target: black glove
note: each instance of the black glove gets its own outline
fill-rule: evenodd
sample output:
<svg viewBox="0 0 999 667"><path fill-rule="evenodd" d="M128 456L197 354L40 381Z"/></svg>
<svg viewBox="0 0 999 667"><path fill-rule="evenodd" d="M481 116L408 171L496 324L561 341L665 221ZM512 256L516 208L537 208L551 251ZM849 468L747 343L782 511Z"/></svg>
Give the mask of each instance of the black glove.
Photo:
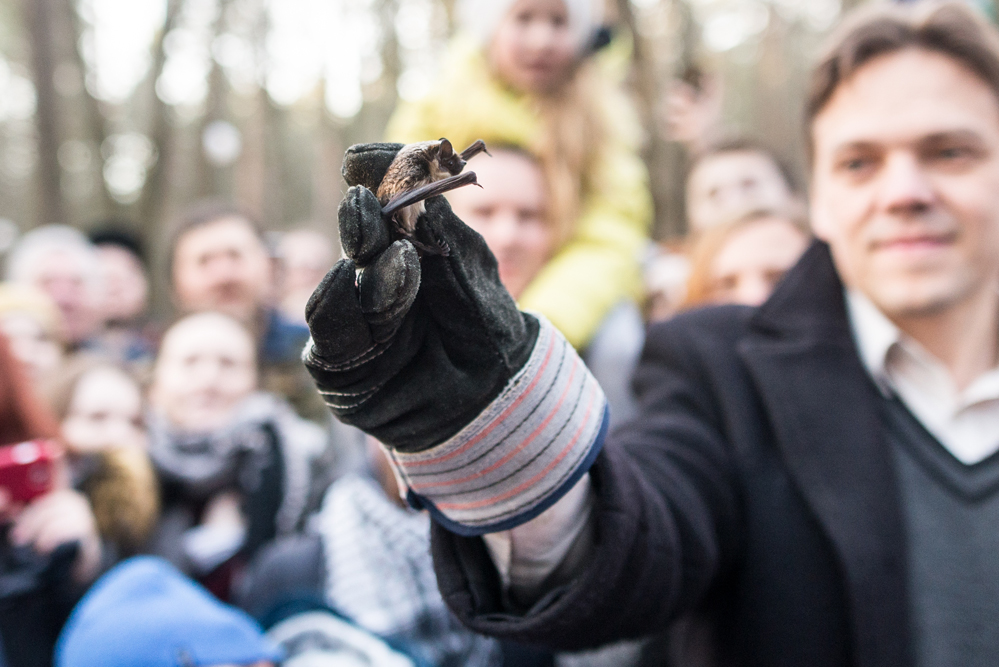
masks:
<svg viewBox="0 0 999 667"><path fill-rule="evenodd" d="M390 447L403 452L419 452L447 439L469 423L499 394L532 353L539 331L538 320L520 312L499 279L497 264L482 237L457 219L444 197L429 198L418 228L419 240L432 246L443 240L450 249L450 256L420 256L406 239L392 242L388 222L382 219L381 206L373 193L402 144L367 144L348 149L342 172L350 188L338 211L340 235L347 258L340 260L323 280L307 304L306 317L314 342L304 359L328 405L342 421L357 426Z"/></svg>
<svg viewBox="0 0 999 667"><path fill-rule="evenodd" d="M350 148L345 158L344 175L351 187L339 211L341 239L348 258L337 263L311 297L305 314L314 340L304 359L328 405L341 420L361 428L388 446L391 460L412 506L427 508L439 523L458 534L475 535L516 526L540 514L558 500L587 470L601 448L608 418L604 395L571 346L546 320L521 313L499 280L497 264L481 236L462 224L442 197L429 198L417 227L417 241L429 247L449 246L450 256L428 255L421 258L408 240L393 241L374 192L400 144L374 144Z"/></svg>

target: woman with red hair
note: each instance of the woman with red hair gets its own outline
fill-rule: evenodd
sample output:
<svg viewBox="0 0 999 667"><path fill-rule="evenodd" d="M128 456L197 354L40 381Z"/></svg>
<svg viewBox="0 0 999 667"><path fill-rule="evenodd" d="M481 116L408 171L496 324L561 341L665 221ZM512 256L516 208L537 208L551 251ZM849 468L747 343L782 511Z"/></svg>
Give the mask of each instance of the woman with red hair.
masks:
<svg viewBox="0 0 999 667"><path fill-rule="evenodd" d="M23 505L13 503L7 490L0 486L0 651L0 663L13 667L50 666L56 638L75 601L96 575L102 558L102 549L91 508L85 496L67 486L66 475L58 475L57 488ZM59 432L55 419L35 396L25 370L11 353L7 339L0 334L0 445L9 445L32 439L54 437Z"/></svg>

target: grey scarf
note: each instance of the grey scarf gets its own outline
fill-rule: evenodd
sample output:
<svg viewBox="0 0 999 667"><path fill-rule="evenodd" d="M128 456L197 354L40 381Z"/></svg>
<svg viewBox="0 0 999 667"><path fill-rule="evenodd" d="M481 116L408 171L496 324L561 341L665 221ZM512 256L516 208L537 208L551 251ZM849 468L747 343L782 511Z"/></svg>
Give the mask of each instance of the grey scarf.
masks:
<svg viewBox="0 0 999 667"><path fill-rule="evenodd" d="M284 401L267 392L257 392L243 400L226 426L210 432L194 433L181 431L170 425L164 416L152 411L148 418L149 454L162 481L180 484L186 496L192 499L204 499L225 488L238 488L247 492L257 486L259 474L267 465L272 454L270 443L271 434L277 437L277 452L284 458L285 480L284 498L277 519L279 534L293 531L306 508L313 483L313 463L322 457L328 446L328 436L318 427L297 417Z"/></svg>

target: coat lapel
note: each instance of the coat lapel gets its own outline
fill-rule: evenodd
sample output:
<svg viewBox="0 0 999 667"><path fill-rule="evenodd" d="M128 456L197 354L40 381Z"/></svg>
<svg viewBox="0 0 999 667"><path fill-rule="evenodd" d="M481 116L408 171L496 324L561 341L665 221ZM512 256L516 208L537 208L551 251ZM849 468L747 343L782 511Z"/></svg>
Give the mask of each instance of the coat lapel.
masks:
<svg viewBox="0 0 999 667"><path fill-rule="evenodd" d="M754 315L749 336L741 343L739 352L748 367L772 421L778 444L792 477L833 544L845 574L858 665L903 665L910 662L903 524L894 462L883 436L878 407L881 398L862 366L850 331L841 284L826 245L816 241L770 299Z"/></svg>

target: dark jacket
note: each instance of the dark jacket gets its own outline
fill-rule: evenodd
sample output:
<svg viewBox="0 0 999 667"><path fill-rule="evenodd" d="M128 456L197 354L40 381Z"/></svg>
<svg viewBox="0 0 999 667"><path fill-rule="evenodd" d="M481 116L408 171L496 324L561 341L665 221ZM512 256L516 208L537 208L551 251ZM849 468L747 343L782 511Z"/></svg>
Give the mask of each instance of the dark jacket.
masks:
<svg viewBox="0 0 999 667"><path fill-rule="evenodd" d="M8 526L0 529L0 665L7 667L50 667L57 638L72 608L83 592L83 588L72 580L72 567L78 552L77 542L63 544L47 555L37 554L31 546L12 546L7 538Z"/></svg>
<svg viewBox="0 0 999 667"><path fill-rule="evenodd" d="M714 664L799 666L904 665L912 663L907 604L903 522L893 459L883 436L878 403L884 399L863 368L849 326L842 287L826 245L816 242L763 306L707 308L652 327L634 380L640 404L639 417L615 431L591 471L596 496L597 546L584 571L522 615L507 614L501 604L497 577L480 539L459 537L434 528L434 554L440 588L451 608L473 629L506 638L565 648L577 648L660 631L681 614L693 619L709 638L699 656Z"/></svg>

